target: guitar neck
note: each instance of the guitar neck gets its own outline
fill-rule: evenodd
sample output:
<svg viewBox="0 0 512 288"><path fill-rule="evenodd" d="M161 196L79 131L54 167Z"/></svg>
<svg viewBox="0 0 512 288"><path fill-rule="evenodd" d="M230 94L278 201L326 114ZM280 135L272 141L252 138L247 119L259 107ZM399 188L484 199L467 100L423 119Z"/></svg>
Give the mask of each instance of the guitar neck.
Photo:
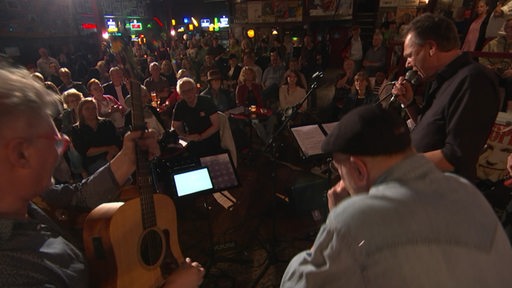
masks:
<svg viewBox="0 0 512 288"><path fill-rule="evenodd" d="M142 220L144 229L147 229L156 226L156 220L153 196L155 188L153 178L150 162L148 158L148 152L137 147L136 152L137 159L136 172L136 183L140 193L141 202ZM132 130L137 131L146 131L146 124L144 118L144 107L142 99L142 86L136 81L131 79L130 84L131 89L132 117Z"/></svg>

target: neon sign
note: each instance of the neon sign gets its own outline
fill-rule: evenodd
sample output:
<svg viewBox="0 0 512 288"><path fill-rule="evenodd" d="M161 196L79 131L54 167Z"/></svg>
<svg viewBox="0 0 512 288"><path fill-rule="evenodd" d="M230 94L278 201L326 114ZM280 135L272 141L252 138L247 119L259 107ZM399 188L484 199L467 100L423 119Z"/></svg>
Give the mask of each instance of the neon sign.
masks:
<svg viewBox="0 0 512 288"><path fill-rule="evenodd" d="M133 20L130 24L130 29L133 30L142 30L142 23L138 22L136 21L138 20Z"/></svg>
<svg viewBox="0 0 512 288"><path fill-rule="evenodd" d="M200 21L201 25L201 27L206 28L208 28L209 27L211 22L210 23L210 19L206 18L202 18Z"/></svg>
<svg viewBox="0 0 512 288"><path fill-rule="evenodd" d="M222 16L219 20L219 27L223 28L225 27L229 27L229 21L228 17L224 16Z"/></svg>
<svg viewBox="0 0 512 288"><path fill-rule="evenodd" d="M108 19L106 23L107 25L107 30L109 33L113 33L118 32L118 30L116 22L112 19Z"/></svg>

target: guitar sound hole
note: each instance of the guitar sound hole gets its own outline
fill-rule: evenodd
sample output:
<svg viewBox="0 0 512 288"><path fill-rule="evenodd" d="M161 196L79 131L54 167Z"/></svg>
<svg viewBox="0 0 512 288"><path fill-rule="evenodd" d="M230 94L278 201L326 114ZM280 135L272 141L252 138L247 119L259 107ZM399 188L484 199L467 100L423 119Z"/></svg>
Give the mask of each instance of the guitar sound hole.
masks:
<svg viewBox="0 0 512 288"><path fill-rule="evenodd" d="M152 266L157 265L163 254L164 249L163 248L163 241L161 235L157 230L151 229L146 232L142 238L140 249L140 255L143 263L148 266Z"/></svg>

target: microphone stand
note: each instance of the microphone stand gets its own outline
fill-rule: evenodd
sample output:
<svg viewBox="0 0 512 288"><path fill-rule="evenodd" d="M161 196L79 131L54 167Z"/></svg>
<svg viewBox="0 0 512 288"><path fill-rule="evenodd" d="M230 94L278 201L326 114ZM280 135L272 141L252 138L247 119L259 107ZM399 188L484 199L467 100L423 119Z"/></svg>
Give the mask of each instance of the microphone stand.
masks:
<svg viewBox="0 0 512 288"><path fill-rule="evenodd" d="M284 121L271 137L268 141L264 149L265 152L268 152L271 148L275 149L275 140L286 127L288 127L288 123L295 118L303 104L309 99L313 91L319 86L318 81L315 81L311 86L310 90L307 93L299 103L291 107L292 111L289 115L286 115L286 113L283 115Z"/></svg>
<svg viewBox="0 0 512 288"><path fill-rule="evenodd" d="M285 119L279 128L273 134L267 143L264 149L265 152L270 152L272 164L271 178L274 179L272 188L273 192L272 196L276 196L276 183L275 179L277 176L277 150L276 139L285 128L288 127L288 123L295 118L300 108L308 99L314 90L319 86L317 79L311 86L310 90L300 102L292 107L292 112L288 115L284 115ZM257 287L259 283L270 267L281 262L288 262L288 260L279 260L276 250L277 237L276 226L276 205L275 200L272 200L270 209L271 225L271 233L272 233L270 242L266 245L262 244L267 253L266 261L265 265L256 277L251 286L253 288Z"/></svg>

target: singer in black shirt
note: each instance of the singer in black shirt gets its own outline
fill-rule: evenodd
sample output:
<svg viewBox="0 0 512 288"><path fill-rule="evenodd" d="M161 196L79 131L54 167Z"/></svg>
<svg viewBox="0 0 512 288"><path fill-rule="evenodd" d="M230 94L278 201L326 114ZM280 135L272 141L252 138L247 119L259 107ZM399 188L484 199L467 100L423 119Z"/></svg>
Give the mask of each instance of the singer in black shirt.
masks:
<svg viewBox="0 0 512 288"><path fill-rule="evenodd" d="M407 59L406 65L417 71L423 79L429 82L423 102L419 104L415 101L411 85L401 77L392 91L410 116L409 124L411 128L412 144L417 151L422 153L443 171L452 171L472 181L476 180L476 164L481 150L485 144L497 114L499 101L497 78L490 70L472 60L469 54L463 53L459 50L460 45L454 24L446 17L429 14L425 14L412 21L408 29L404 44L404 55Z"/></svg>

